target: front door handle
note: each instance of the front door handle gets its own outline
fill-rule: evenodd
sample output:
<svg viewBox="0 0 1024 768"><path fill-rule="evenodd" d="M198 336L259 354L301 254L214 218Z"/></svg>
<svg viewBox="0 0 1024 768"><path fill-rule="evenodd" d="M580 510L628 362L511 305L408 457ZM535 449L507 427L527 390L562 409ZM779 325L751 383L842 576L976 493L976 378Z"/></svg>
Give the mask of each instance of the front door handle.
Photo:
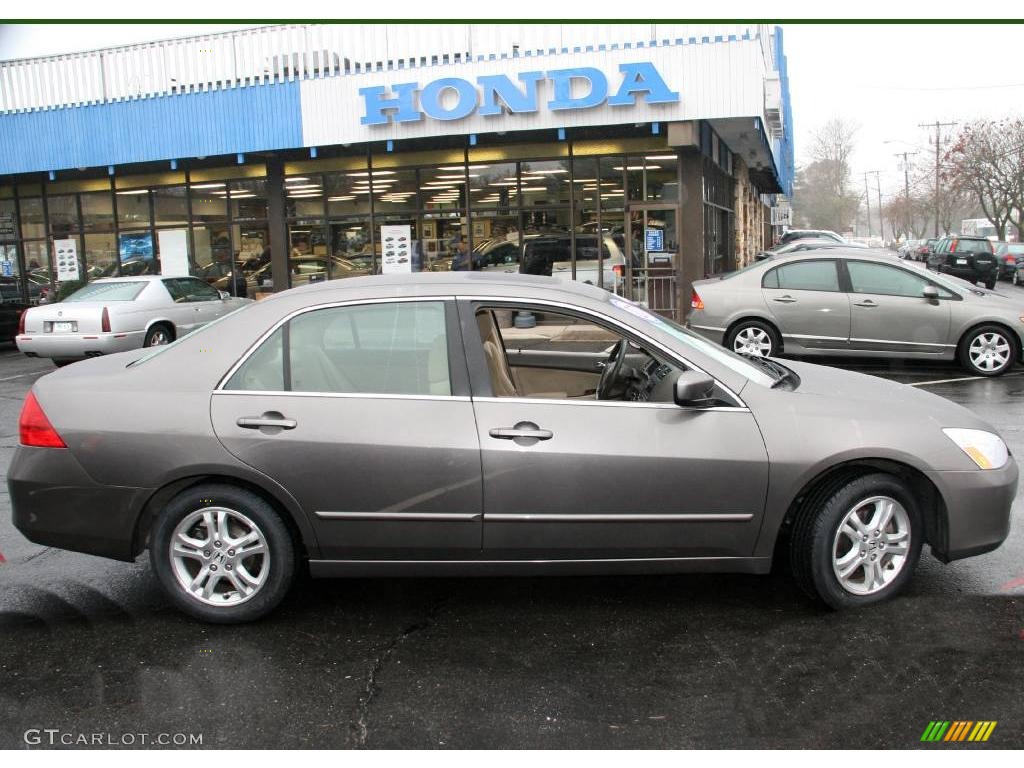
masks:
<svg viewBox="0 0 1024 768"><path fill-rule="evenodd" d="M773 298L773 302L774 301L781 303L793 303L797 301L797 300L788 295L783 295L785 296L777 297Z"/></svg>
<svg viewBox="0 0 1024 768"><path fill-rule="evenodd" d="M861 302L855 302L854 306L869 308L877 307L878 305L877 303L871 300L865 300Z"/></svg>
<svg viewBox="0 0 1024 768"><path fill-rule="evenodd" d="M242 428L252 429L275 428L287 430L294 429L297 425L297 421L283 417L280 413L274 412L268 412L259 417L242 417L237 419L236 424Z"/></svg>
<svg viewBox="0 0 1024 768"><path fill-rule="evenodd" d="M536 425L530 422L519 422L514 427L508 428L494 428L489 431L490 436L497 439L508 439L517 441L522 440L547 440L552 438L554 433L549 430L541 429Z"/></svg>

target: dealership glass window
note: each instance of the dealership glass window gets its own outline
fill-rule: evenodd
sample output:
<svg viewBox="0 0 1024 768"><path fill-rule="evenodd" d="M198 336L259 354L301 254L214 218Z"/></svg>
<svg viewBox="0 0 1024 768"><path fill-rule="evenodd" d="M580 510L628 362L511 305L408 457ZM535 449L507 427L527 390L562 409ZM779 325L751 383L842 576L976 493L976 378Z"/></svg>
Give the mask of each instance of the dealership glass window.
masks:
<svg viewBox="0 0 1024 768"><path fill-rule="evenodd" d="M18 239L18 225L15 202L13 199L0 199L0 242L10 242Z"/></svg>
<svg viewBox="0 0 1024 768"><path fill-rule="evenodd" d="M151 226L149 198L149 190L126 190L117 192L117 217L120 229L126 228L147 227Z"/></svg>
<svg viewBox="0 0 1024 768"><path fill-rule="evenodd" d="M111 231L114 227L112 194L108 191L82 193L80 197L82 212L83 232L102 232Z"/></svg>
<svg viewBox="0 0 1024 768"><path fill-rule="evenodd" d="M421 169L419 175L420 192L423 208L428 211L435 212L464 211L466 199L466 182L465 173L456 165Z"/></svg>
<svg viewBox="0 0 1024 768"><path fill-rule="evenodd" d="M0 303L19 303L23 301L23 286L25 282L21 275L17 254L17 246L13 244L0 245L0 262L10 262L10 274L0 273ZM31 289L29 297L33 304L38 302L39 287L30 284Z"/></svg>
<svg viewBox="0 0 1024 768"><path fill-rule="evenodd" d="M332 268L328 276L330 280L373 274L376 269L371 241L371 231L369 217L360 217L344 220L337 220L329 222L329 246Z"/></svg>
<svg viewBox="0 0 1024 768"><path fill-rule="evenodd" d="M289 322L289 359L292 391L430 395L445 396L451 394L448 365L444 302L388 303L318 310L302 314Z"/></svg>
<svg viewBox="0 0 1024 768"><path fill-rule="evenodd" d="M518 272L521 255L522 225L519 212L514 210L501 209L497 210L472 211L472 228L473 268L487 271L508 272Z"/></svg>
<svg viewBox="0 0 1024 768"><path fill-rule="evenodd" d="M188 218L186 194L186 188L183 186L158 188L152 191L155 221L157 226L170 227L184 227L188 225Z"/></svg>
<svg viewBox="0 0 1024 768"><path fill-rule="evenodd" d="M471 265L469 257L469 233L465 214L454 211L442 214L430 213L424 215L422 223L422 234L421 238L424 260L432 271L463 270L469 269Z"/></svg>
<svg viewBox="0 0 1024 768"><path fill-rule="evenodd" d="M318 176L315 185L310 181L311 187L286 187L286 215L290 218L306 219L313 218L322 218L324 210L324 192Z"/></svg>
<svg viewBox="0 0 1024 768"><path fill-rule="evenodd" d="M366 170L358 170L324 174L323 183L327 199L328 215L335 216L354 214L362 214L368 217L370 213L370 194L369 175ZM301 182L309 183L310 179L306 177L295 177Z"/></svg>
<svg viewBox="0 0 1024 768"><path fill-rule="evenodd" d="M623 209L625 204L624 171L626 167L625 158L614 156L600 158L598 165L598 193L600 197L602 210Z"/></svg>
<svg viewBox="0 0 1024 768"><path fill-rule="evenodd" d="M507 209L515 207L518 194L517 167L516 163L497 163L491 164L471 163L468 168L471 207L475 209ZM461 173L461 166L446 166L439 169L447 173Z"/></svg>
<svg viewBox="0 0 1024 768"><path fill-rule="evenodd" d="M46 233L42 198L23 198L19 199L20 211L21 237L28 239L45 237Z"/></svg>
<svg viewBox="0 0 1024 768"><path fill-rule="evenodd" d="M197 184L190 184L189 193L193 223L209 222L227 219L227 198L226 182L205 182Z"/></svg>
<svg viewBox="0 0 1024 768"><path fill-rule="evenodd" d="M231 216L234 220L266 219L268 215L268 206L266 194L266 179L250 179L230 182L229 189Z"/></svg>
<svg viewBox="0 0 1024 768"><path fill-rule="evenodd" d="M662 152L653 152L643 156L629 158L629 167L643 166L641 171L629 171L629 190L630 198L656 202L675 202L679 200L678 177L678 159L676 155Z"/></svg>
<svg viewBox="0 0 1024 768"><path fill-rule="evenodd" d="M59 195L47 197L47 209L52 235L57 238L63 238L70 234L79 232L81 228L79 223L77 199L75 195Z"/></svg>
<svg viewBox="0 0 1024 768"><path fill-rule="evenodd" d="M413 170L374 170L372 182L375 215L382 212L386 213L391 212L416 210L418 206L418 189L417 172Z"/></svg>
<svg viewBox="0 0 1024 768"><path fill-rule="evenodd" d="M289 259L289 278L291 287L297 287L308 283L326 281L330 269L326 227L320 222L313 223L301 223L289 225L290 254Z"/></svg>
<svg viewBox="0 0 1024 768"><path fill-rule="evenodd" d="M565 183L570 177L570 162L568 158L558 160L524 161L519 164L520 178L519 199L521 208L526 208L541 205L547 206L568 205L570 201L569 184Z"/></svg>
<svg viewBox="0 0 1024 768"><path fill-rule="evenodd" d="M199 275L203 275L205 270L215 269L212 264L226 265L230 266L232 259L231 233L227 222L218 222L199 225L193 227L194 250L194 261L197 267Z"/></svg>
<svg viewBox="0 0 1024 768"><path fill-rule="evenodd" d="M84 237L84 254L87 274L92 279L117 275L118 255L116 236L112 233L87 233Z"/></svg>
<svg viewBox="0 0 1024 768"><path fill-rule="evenodd" d="M24 241L22 245L26 272L36 278L36 282L46 284L50 279L50 253L45 240Z"/></svg>

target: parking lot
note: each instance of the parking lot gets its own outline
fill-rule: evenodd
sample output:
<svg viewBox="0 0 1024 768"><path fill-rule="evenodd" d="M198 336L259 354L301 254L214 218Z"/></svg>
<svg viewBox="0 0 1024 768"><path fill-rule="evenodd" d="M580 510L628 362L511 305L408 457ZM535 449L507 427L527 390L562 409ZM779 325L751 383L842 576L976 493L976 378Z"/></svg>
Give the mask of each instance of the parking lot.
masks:
<svg viewBox="0 0 1024 768"><path fill-rule="evenodd" d="M821 611L800 595L784 566L768 577L726 575L568 578L303 581L278 611L256 625L221 627L196 623L171 608L160 592L145 557L132 565L32 545L13 529L5 486L0 504L0 748L22 748L27 729L56 729L71 733L199 733L206 747L600 748L605 747L914 747L932 720L994 720L999 722L987 744L929 744L929 748L1024 747L1024 515L1018 495L1011 538L995 553L945 566L925 554L909 591L895 601L867 610L839 614ZM1024 455L1024 366L996 380L971 378L955 365L831 360L835 364L922 387L965 405L999 428L1014 454ZM10 346L0 346L0 480L17 442L17 419L23 397L35 379L53 369L48 361L24 359ZM117 403L94 402L83 392L82 408L115 408Z"/></svg>

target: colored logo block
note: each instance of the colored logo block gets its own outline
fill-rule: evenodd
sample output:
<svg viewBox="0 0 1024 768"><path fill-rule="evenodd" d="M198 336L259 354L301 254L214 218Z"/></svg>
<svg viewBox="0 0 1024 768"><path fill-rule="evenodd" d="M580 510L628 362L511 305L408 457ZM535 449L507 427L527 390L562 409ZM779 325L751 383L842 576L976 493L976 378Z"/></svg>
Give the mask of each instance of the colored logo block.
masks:
<svg viewBox="0 0 1024 768"><path fill-rule="evenodd" d="M921 742L965 742L981 742L988 741L998 721L930 721L921 737Z"/></svg>

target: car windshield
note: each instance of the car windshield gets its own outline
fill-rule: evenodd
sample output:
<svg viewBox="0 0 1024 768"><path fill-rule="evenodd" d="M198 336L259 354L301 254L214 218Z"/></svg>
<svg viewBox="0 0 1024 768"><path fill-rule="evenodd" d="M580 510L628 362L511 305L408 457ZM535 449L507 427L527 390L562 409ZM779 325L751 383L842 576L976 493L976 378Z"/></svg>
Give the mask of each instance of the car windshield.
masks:
<svg viewBox="0 0 1024 768"><path fill-rule="evenodd" d="M213 328L223 321L237 313L251 308L258 305L254 302L250 302L209 322L184 336L179 337L169 344L151 347L147 353L140 357L128 363L127 367L133 367L146 362L172 348L179 344L184 339L192 339L198 336L206 334Z"/></svg>
<svg viewBox="0 0 1024 768"><path fill-rule="evenodd" d="M65 302L102 301L102 302L131 301L135 300L146 286L146 281L131 281L129 282L96 282L90 283L64 299Z"/></svg>
<svg viewBox="0 0 1024 768"><path fill-rule="evenodd" d="M768 370L741 356L711 342L672 321L652 313L637 303L618 297L613 297L609 299L615 306L650 325L670 335L690 348L709 357L748 379L763 386L772 387L781 377L769 374Z"/></svg>

